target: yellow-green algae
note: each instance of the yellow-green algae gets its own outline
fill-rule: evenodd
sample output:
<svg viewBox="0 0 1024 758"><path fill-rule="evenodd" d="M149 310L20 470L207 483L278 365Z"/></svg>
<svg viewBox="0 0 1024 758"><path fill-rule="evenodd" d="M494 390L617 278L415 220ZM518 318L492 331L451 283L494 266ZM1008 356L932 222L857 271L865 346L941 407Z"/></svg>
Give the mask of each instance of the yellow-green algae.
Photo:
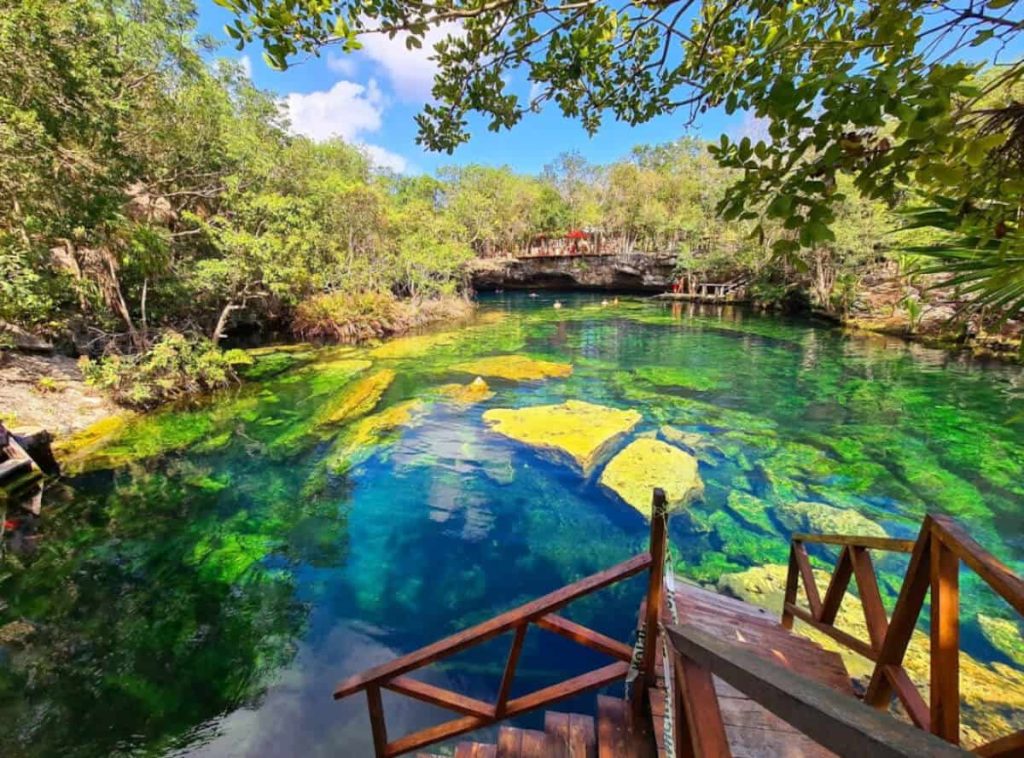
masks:
<svg viewBox="0 0 1024 758"><path fill-rule="evenodd" d="M965 745L975 746L1024 728L1024 673L1000 663L984 664L962 651L959 656L962 712L961 736ZM722 576L718 583L720 591L764 608L775 614L781 614L788 568L784 565L769 564ZM926 633L917 628L913 634L903 663L908 674L927 702L930 683L930 640ZM826 649L839 652L851 676L862 680L871 674L875 664L797 619L794 627L797 632L813 640ZM858 639L870 640L860 599L847 592L836 619L836 626ZM830 575L824 571L814 570L815 581L821 593L828 584Z"/></svg>
<svg viewBox="0 0 1024 758"><path fill-rule="evenodd" d="M394 371L389 369L382 369L356 381L340 392L337 397L328 402L316 418L316 425L341 424L368 413L374 409L381 397L394 380L396 375Z"/></svg>
<svg viewBox="0 0 1024 758"><path fill-rule="evenodd" d="M504 379L511 381L531 381L552 378L565 378L572 374L572 365L535 359L519 355L498 355L458 364L451 367L454 371Z"/></svg>
<svg viewBox="0 0 1024 758"><path fill-rule="evenodd" d="M325 461L327 469L333 473L342 473L370 456L376 448L393 440L395 432L412 424L421 410L425 409L425 403L417 398L399 403L358 421L346 428L329 452Z"/></svg>
<svg viewBox="0 0 1024 758"><path fill-rule="evenodd" d="M1024 631L1019 621L979 614L977 618L982 634L991 645L1018 665L1024 668Z"/></svg>
<svg viewBox="0 0 1024 758"><path fill-rule="evenodd" d="M834 507L823 503L798 501L779 503L774 514L785 527L795 532L883 537L888 536L884 529L869 518L853 510Z"/></svg>
<svg viewBox="0 0 1024 758"><path fill-rule="evenodd" d="M636 410L622 410L575 400L556 405L545 405L516 409L494 409L484 412L483 419L493 431L533 447L566 455L586 472L624 435L633 429L643 418Z"/></svg>
<svg viewBox="0 0 1024 758"><path fill-rule="evenodd" d="M649 518L652 512L652 495L654 487L660 487L665 491L667 503L670 508L678 508L703 495L704 486L699 474L697 459L675 447L655 439L641 438L633 441L607 464L600 477L600 483L617 494L627 503Z"/></svg>
<svg viewBox="0 0 1024 758"><path fill-rule="evenodd" d="M482 377L478 377L468 384L447 384L439 387L438 392L455 403L462 406L468 406L477 404L493 398L495 394Z"/></svg>

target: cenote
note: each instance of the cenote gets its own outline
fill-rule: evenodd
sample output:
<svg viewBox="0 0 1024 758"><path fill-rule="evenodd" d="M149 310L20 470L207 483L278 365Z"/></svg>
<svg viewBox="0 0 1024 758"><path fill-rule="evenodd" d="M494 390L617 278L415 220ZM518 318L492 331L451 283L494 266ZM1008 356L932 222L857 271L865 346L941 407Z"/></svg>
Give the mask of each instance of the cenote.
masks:
<svg viewBox="0 0 1024 758"><path fill-rule="evenodd" d="M789 534L810 517L869 521L892 536L912 538L929 509L961 519L979 542L1019 572L1024 566L1024 374L1019 367L986 364L900 342L851 336L826 325L726 308L672 306L628 298L603 306L599 295L538 296L483 296L474 323L365 348L293 349L258 353L247 383L193 408L162 411L107 429L109 436L86 445L63 480L47 490L36 538L7 553L0 575L0 624L24 618L36 627L29 645L0 648L0 753L6 756L145 754L258 755L369 755L372 751L363 698L333 703L331 689L343 677L409 651L640 552L647 542L648 520L598 483L600 464L590 474L489 430L483 412L576 400L639 412L643 419L618 446L645 435L682 440L700 460L704 499L673 514L670 536L676 575L712 585L731 574L787 562ZM963 573L963 646L981 668L1011 677L992 697L1012 704L1024 665L981 633L977 616L1010 618L1009 609L968 572ZM603 662L560 638L530 631L516 686L529 691ZM432 668L433 680L473 697L493 697L509 643L504 637ZM507 354L572 365L571 375L523 382L485 376L491 392L464 402L450 386L475 379L458 364ZM621 640L630 638L644 581L639 578L574 604L566 615ZM385 701L395 734L440 720L433 707L397 698ZM387 389L367 408L338 425L338 400L359 381ZM905 561L881 559L876 563L890 610L899 588ZM593 711L589 696L562 709ZM828 569L829 553L814 555Z"/></svg>

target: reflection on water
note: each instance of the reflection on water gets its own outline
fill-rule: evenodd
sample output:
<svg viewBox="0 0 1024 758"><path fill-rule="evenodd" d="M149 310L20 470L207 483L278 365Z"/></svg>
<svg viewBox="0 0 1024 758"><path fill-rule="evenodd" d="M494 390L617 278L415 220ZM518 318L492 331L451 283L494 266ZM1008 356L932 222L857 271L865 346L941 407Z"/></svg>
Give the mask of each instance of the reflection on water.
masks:
<svg viewBox="0 0 1024 758"><path fill-rule="evenodd" d="M552 309L553 296L485 299L477 324L390 344L386 349L299 350L262 357L252 372L263 377L198 408L167 411L129 425L78 463L77 475L46 493L36 537L6 552L0 571L0 623L30 621L32 630L0 645L0 752L4 755L103 755L124 752L226 755L369 754L364 700L334 703L329 696L336 681L628 557L644 548L648 526L643 517L598 485L569 466L486 431L483 411L577 399L640 411L645 419L633 434L690 434L706 485L705 501L674 517L670 529L677 572L707 583L756 565L785 563L787 552L786 504L809 503L861 514L894 536L911 536L928 508L956 515L1001 558L1021 570L1024 549L1024 433L1007 420L1024 413L1022 371L887 339L850 337L823 325L694 304L661 305L629 300L602 308L599 297L561 295L565 308ZM574 365L571 377L537 382L489 381L495 396L475 406L451 401L437 388L473 379L451 367L472 358L515 353ZM521 693L598 665L601 659L562 640L531 632L521 664ZM494 696L508 641L498 640L432 669L431 680L476 697ZM626 640L642 590L642 577L577 604L571 617ZM368 371L395 371L367 423L324 424L327 406ZM1006 610L964 576L964 639L975 658L1012 666L1012 659L981 635L974 614L1005 615ZM394 734L435 722L440 714L429 706L396 698L387 705ZM900 563L879 561L888 602L900 584ZM589 696L565 707L589 710Z"/></svg>

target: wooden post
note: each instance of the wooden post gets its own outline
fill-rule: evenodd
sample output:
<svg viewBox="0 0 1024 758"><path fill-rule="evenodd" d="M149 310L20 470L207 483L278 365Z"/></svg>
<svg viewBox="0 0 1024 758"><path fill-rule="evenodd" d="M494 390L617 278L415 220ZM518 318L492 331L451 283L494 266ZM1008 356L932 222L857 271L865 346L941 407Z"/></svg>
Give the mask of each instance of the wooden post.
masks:
<svg viewBox="0 0 1024 758"><path fill-rule="evenodd" d="M632 695L634 723L639 724L643 713L644 697L648 686L654 683L656 666L658 658L658 637L659 619L663 603L664 581L664 572L667 550L667 533L666 529L667 515L666 496L663 489L656 487L653 491L649 550L652 558L646 600L644 626L644 646L639 675L635 683Z"/></svg>
<svg viewBox="0 0 1024 758"><path fill-rule="evenodd" d="M387 755L387 737L385 720L379 686L375 684L366 688L366 693L375 753L377 758L382 758Z"/></svg>
<svg viewBox="0 0 1024 758"><path fill-rule="evenodd" d="M500 718L504 715L514 679L517 663L523 646L528 623L521 623L516 628L503 675L495 708L495 715Z"/></svg>
<svg viewBox="0 0 1024 758"><path fill-rule="evenodd" d="M933 733L954 744L959 744L959 708L960 704L959 673L959 559L941 540L933 537L931 544L931 656L930 667L931 725Z"/></svg>

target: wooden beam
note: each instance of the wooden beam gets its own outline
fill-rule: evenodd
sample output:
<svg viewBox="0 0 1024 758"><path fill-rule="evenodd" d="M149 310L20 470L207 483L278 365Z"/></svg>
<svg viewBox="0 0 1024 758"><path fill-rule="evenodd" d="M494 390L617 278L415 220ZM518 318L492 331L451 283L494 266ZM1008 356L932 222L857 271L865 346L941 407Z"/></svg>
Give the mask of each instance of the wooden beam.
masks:
<svg viewBox="0 0 1024 758"><path fill-rule="evenodd" d="M797 563L795 549L795 541L790 546L790 550L781 621L783 627L790 630L793 628L793 615L788 608L796 607L799 577L799 569Z"/></svg>
<svg viewBox="0 0 1024 758"><path fill-rule="evenodd" d="M930 732L931 728L931 723L929 707L925 702L920 692L910 679L905 670L902 666L885 665L883 671L888 680L890 685L897 695L915 726Z"/></svg>
<svg viewBox="0 0 1024 758"><path fill-rule="evenodd" d="M706 668L682 655L674 653L672 666L677 699L682 700L685 717L685 736L689 738L690 745L684 747L683 753L703 757L730 758L731 752L711 672Z"/></svg>
<svg viewBox="0 0 1024 758"><path fill-rule="evenodd" d="M382 703L380 690L379 686L370 686L366 690L367 703L376 758L382 758L387 755L387 735L385 718Z"/></svg>
<svg viewBox="0 0 1024 758"><path fill-rule="evenodd" d="M495 716L495 708L488 703L469 697L407 677L398 677L383 684L384 687L395 692L435 705L468 715L490 718Z"/></svg>
<svg viewBox="0 0 1024 758"><path fill-rule="evenodd" d="M336 700L352 694L372 683L396 677L472 646L486 641L511 630L524 622L531 622L564 606L576 599L644 571L651 565L651 555L644 553L606 570L559 589L540 598L390 662L378 666L350 677L339 684L332 695Z"/></svg>
<svg viewBox="0 0 1024 758"><path fill-rule="evenodd" d="M872 648L876 651L880 651L888 630L888 620L881 597L874 568L869 554L866 548L858 547L848 548L855 578L859 593Z"/></svg>
<svg viewBox="0 0 1024 758"><path fill-rule="evenodd" d="M888 679L884 676L883 667L889 665L902 666L904 656L930 585L929 569L930 563L931 517L925 517L913 550L881 651L877 654L876 665L864 697L865 702L877 708L888 708L891 691Z"/></svg>
<svg viewBox="0 0 1024 758"><path fill-rule="evenodd" d="M959 676L959 575L960 563L956 554L941 540L933 538L931 544L931 618L930 675L931 729L933 733L954 744L959 744L959 719L960 699Z"/></svg>
<svg viewBox="0 0 1024 758"><path fill-rule="evenodd" d="M612 664L508 702L504 718L511 718L522 714L606 685L617 680L624 679L630 666L622 661ZM397 756L437 742L494 724L497 719L465 716L407 735L388 744L386 756Z"/></svg>
<svg viewBox="0 0 1024 758"><path fill-rule="evenodd" d="M985 758L1009 758L1016 756L1024 755L1024 729L988 743L974 750L974 753Z"/></svg>
<svg viewBox="0 0 1024 758"><path fill-rule="evenodd" d="M649 549L652 560L648 580L647 592L645 596L644 643L639 675L632 687L633 723L640 723L642 715L646 690L654 682L658 648L659 618L662 610L664 586L664 571L667 548L667 518L666 495L662 488L654 488L652 495L652 508Z"/></svg>
<svg viewBox="0 0 1024 758"><path fill-rule="evenodd" d="M802 581L810 610L816 620L821 617L821 601L819 591L815 581L811 565L803 543L793 542L793 552Z"/></svg>
<svg viewBox="0 0 1024 758"><path fill-rule="evenodd" d="M584 646L612 657L619 660L628 662L632 660L632 648L626 644L576 623L555 614L549 614L536 620L536 625L541 628L564 637Z"/></svg>
<svg viewBox="0 0 1024 758"><path fill-rule="evenodd" d="M827 749L841 756L884 758L917 758L925 755L936 758L967 755L961 749L877 710L865 706L857 700L763 658L748 649L726 641L690 625L666 627L666 631L673 647L684 657L694 661Z"/></svg>
<svg viewBox="0 0 1024 758"><path fill-rule="evenodd" d="M496 717L503 718L511 690L519 657L523 646L528 625L524 622L516 628L499 689L496 705L494 710Z"/></svg>
<svg viewBox="0 0 1024 758"><path fill-rule="evenodd" d="M823 624L833 625L845 594L852 574L853 566L849 547L844 547L841 551L823 600L819 619Z"/></svg>
<svg viewBox="0 0 1024 758"><path fill-rule="evenodd" d="M915 541L887 538L835 535L822 535L802 533L793 533L791 540L807 543L828 544L876 549L892 552L911 553L915 545Z"/></svg>
<svg viewBox="0 0 1024 758"><path fill-rule="evenodd" d="M930 515L935 535L962 561L974 571L1019 613L1024 615L1024 581L1009 568L986 550L969 535L960 524L946 516Z"/></svg>
<svg viewBox="0 0 1024 758"><path fill-rule="evenodd" d="M831 625L817 620L805 609L788 603L786 609L791 615L795 616L833 639L872 661L876 660L876 654L869 644L854 637L850 634Z"/></svg>

